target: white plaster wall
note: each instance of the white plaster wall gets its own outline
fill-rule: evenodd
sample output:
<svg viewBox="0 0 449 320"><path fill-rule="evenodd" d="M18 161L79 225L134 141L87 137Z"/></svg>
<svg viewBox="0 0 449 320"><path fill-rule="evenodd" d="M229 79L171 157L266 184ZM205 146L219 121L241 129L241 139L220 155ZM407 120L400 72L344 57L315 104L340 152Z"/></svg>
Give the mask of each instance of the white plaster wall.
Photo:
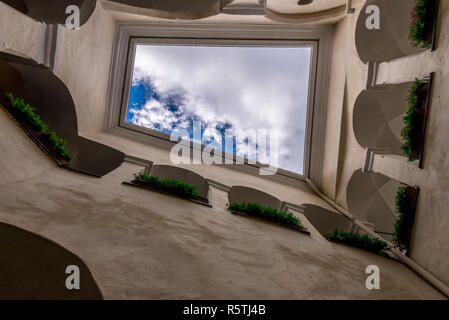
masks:
<svg viewBox="0 0 449 320"><path fill-rule="evenodd" d="M152 10L139 8L125 5L123 4L105 0L100 3L106 11L107 10L117 21L141 21L156 22L160 21L166 23L176 23L180 21L184 23L192 22L195 23L264 23L276 23L262 15L253 15L249 16L245 15L233 15L221 13L204 18L191 20L165 19L153 14Z"/></svg>
<svg viewBox="0 0 449 320"><path fill-rule="evenodd" d="M355 45L355 27L362 3L355 4L356 12L352 15L348 15L340 22L335 27L328 103L326 119L326 129L322 177L322 191L329 197L347 209L346 196L346 187L353 172L362 167L364 156L364 151L357 142L353 132L352 121L353 107L356 99L360 92L365 88L367 68L358 57Z"/></svg>
<svg viewBox="0 0 449 320"><path fill-rule="evenodd" d="M223 13L213 14L208 17L199 19L187 20L168 19L162 18L164 15L154 10L138 8L110 1L102 0L102 6L108 10L118 21L150 21L154 22L158 21L171 22L175 23L178 21L200 23L266 23L270 24L277 23L293 23L311 25L315 25L332 24L341 19L344 14L344 11L328 11L326 10L336 8L328 2L323 6L319 5L320 1L316 1L317 5L312 8L296 9L297 5L288 4L288 9L284 8L279 11L277 5L268 4L267 10L267 15L235 15Z"/></svg>
<svg viewBox="0 0 449 320"><path fill-rule="evenodd" d="M41 151L30 146L29 138L0 110L0 134L14 140L13 146L5 139L0 139L0 149L13 154L8 157L0 157L0 220L39 234L55 241L73 252L85 261L107 299L380 299L409 299L444 298L438 292L402 264L355 248L329 243L315 233L309 236L252 219L233 215L226 211L227 193L212 188L211 200L214 208L198 205L188 201L122 185L122 181L129 178L140 167L126 163L100 180L56 167ZM365 268L371 264L378 265L382 271L381 290L367 290ZM13 152L14 146L23 146L22 152ZM4 179L4 168L8 168L8 180ZM241 179L251 179L239 173ZM26 169L29 173L28 178L22 171Z"/></svg>
<svg viewBox="0 0 449 320"><path fill-rule="evenodd" d="M330 9L335 8L342 5L345 5L347 0L315 0L308 5L298 5L298 0L267 0L267 7L271 10L275 11L279 13L291 14L300 13L311 13Z"/></svg>
<svg viewBox="0 0 449 320"><path fill-rule="evenodd" d="M95 11L87 23L82 26L79 30L70 30L64 27L60 28L58 43L55 73L66 85L71 93L75 103L78 121L78 126L80 134L96 131L102 131L104 126L105 109L109 79L110 63L111 59L113 42L115 31L115 19L104 10L100 4L97 4Z"/></svg>
<svg viewBox="0 0 449 320"><path fill-rule="evenodd" d="M446 31L449 27L449 1L440 1L440 6L437 37L437 50L433 52L429 51L381 64L379 68L378 83L402 83L426 76L431 72L435 72L431 106L429 111L425 143L423 169L419 169L416 165L391 157L384 157L376 156L373 169L386 175L411 185L419 185L420 191L411 246L411 257L424 267L449 285L449 224L448 208L449 204L449 139L449 111L448 107L449 95L448 87L449 71L448 55L449 49L449 37Z"/></svg>
<svg viewBox="0 0 449 320"><path fill-rule="evenodd" d="M413 298L440 297L436 292L404 266L359 250L335 245L312 238L297 238L303 236L274 230L270 226L251 222L231 216L223 209L227 197L218 191L212 192L217 209L210 209L163 196L121 186L119 182L131 176L138 168L127 164L100 180L75 174L55 167L1 111L1 143L0 190L0 219L52 238L81 256L91 265L107 298L152 297L303 298L319 297L324 298ZM449 221L446 212L449 199L448 157L445 150L447 123L445 103L449 98L443 84L449 72L445 63L448 44L446 36L440 35L440 49L434 53L426 53L381 65L378 82L402 82L438 69L426 151L426 169L421 171L393 160L377 161L376 169L401 181L422 186L411 256L447 283L449 242L446 235ZM61 30L56 73L69 88L76 103L80 130L83 135L131 154L161 163L168 163L168 155L164 151L102 133L111 52L114 30L114 17L98 6L89 22L78 31ZM352 128L352 108L357 95L365 87L366 67L358 58L355 48L354 33L358 10L355 15L349 15L336 27L326 137L322 191L346 207L346 186L353 172L361 167L365 151L356 143ZM331 209L302 185L296 188L224 168L205 166L196 166L189 169L228 185L246 185L272 194L283 200L299 204L308 202ZM33 58L37 55L40 30L40 24L0 3L0 49ZM385 291L369 292L364 288L364 265L378 263L385 272ZM442 2L443 14L440 30L448 24L448 3ZM172 283L177 283L187 289L182 297ZM230 19L218 14L218 19L238 21L241 17ZM263 17L253 17L254 21L269 20ZM179 271L176 265L185 265L187 269ZM260 243L269 243L268 248L261 248ZM219 293L209 288L223 288ZM174 255L164 256L168 249ZM163 255L158 247L165 249Z"/></svg>
<svg viewBox="0 0 449 320"><path fill-rule="evenodd" d="M86 24L78 30L69 30L63 26L59 27L58 43L55 66L55 73L67 86L74 100L77 112L79 130L81 134L90 132L103 130L107 91L109 80L110 61L112 52L112 46L115 30L115 19L111 16L98 4L94 13ZM0 2L0 50L36 60L41 49L41 24Z"/></svg>
<svg viewBox="0 0 449 320"><path fill-rule="evenodd" d="M333 51L331 58L328 101L326 119L322 172L321 180L322 182L321 188L323 193L332 199L335 199L336 195L338 162L340 145L341 126L344 98L346 81L345 62L345 51L339 46L346 47L349 40L345 33L340 31L348 22L345 20L336 25L332 47Z"/></svg>
<svg viewBox="0 0 449 320"><path fill-rule="evenodd" d="M449 217L447 210L449 203L449 177L447 169L449 165L448 141L449 131L449 112L447 106L449 95L447 88L447 79L449 79L449 66L447 58L449 49L449 38L445 32L449 26L449 3L441 0L437 37L438 48L435 52L428 51L380 64L377 84L393 84L413 81L416 77L421 78L432 72L436 72L430 112L428 120L424 159L424 169L419 169L415 163L409 163L398 157L376 155L373 170L412 186L416 185L420 187L419 199L411 247L411 258L445 283L449 285L449 237L447 231L449 227ZM365 86L366 78L366 66L362 64L355 50L354 33L356 20L359 13L359 8L353 16L349 15L336 26L335 33L333 61L339 61L339 66L333 62L330 89L323 170L323 190L331 199L335 189L337 202L346 208L346 186L354 171L362 167L364 152L355 139L352 127L352 111L356 97ZM340 90L345 78L347 87L343 105ZM335 148L338 141L335 135L340 132L338 155ZM337 120L341 111L342 121Z"/></svg>
<svg viewBox="0 0 449 320"><path fill-rule="evenodd" d="M217 181L228 186L241 185L254 188L268 193L273 195L281 200L291 202L299 205L305 203L315 204L326 208L332 211L332 209L325 201L319 198L310 190L305 182L297 181L295 186L280 183L263 178L257 175L246 174L240 171L220 166L185 164L179 166L195 172L206 178ZM96 133L85 136L90 139L108 145L121 151L126 154L150 160L157 164L165 164L172 165L170 158L169 152L158 148L132 141L105 133Z"/></svg>
<svg viewBox="0 0 449 320"><path fill-rule="evenodd" d="M0 51L2 51L30 58L35 59L38 54L41 28L42 24L13 9L2 2L0 2Z"/></svg>

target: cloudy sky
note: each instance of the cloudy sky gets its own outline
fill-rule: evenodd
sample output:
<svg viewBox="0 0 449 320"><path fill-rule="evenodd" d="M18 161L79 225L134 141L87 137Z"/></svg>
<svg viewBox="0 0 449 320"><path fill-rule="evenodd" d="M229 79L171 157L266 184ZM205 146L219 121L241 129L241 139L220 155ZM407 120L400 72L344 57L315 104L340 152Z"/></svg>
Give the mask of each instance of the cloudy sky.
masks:
<svg viewBox="0 0 449 320"><path fill-rule="evenodd" d="M297 173L303 173L304 142L311 49L304 47L293 48L255 47L219 47L139 45L137 46L127 118L128 122L170 134L176 128L187 129L191 134L193 121L201 121L203 133L202 143L207 144L215 143L224 144L224 131L233 132L240 138L243 130L276 130L278 138L278 152L268 145L271 156L278 154L278 167ZM244 154L263 162L270 161L257 154L247 154L239 144L232 149L223 149L240 155ZM255 146L257 142L250 138L249 142Z"/></svg>

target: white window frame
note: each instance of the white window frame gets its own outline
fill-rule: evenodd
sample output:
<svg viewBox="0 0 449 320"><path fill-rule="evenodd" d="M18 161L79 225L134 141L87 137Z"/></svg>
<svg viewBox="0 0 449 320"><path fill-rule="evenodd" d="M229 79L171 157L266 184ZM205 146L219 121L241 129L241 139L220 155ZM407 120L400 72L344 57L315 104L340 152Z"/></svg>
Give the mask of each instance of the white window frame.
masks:
<svg viewBox="0 0 449 320"><path fill-rule="evenodd" d="M111 68L105 122L105 131L123 137L168 150L173 146L174 142L170 142L170 136L164 133L125 122L126 118L135 51L137 44L220 45L236 46L240 45L263 46L310 46L312 50L305 139L304 166L302 175L279 168L276 174L272 176L265 176L276 180L295 184L295 180L303 181L308 178L313 180L315 184L320 185L324 143L325 119L327 104L329 74L332 37L332 27L326 26L310 26L263 24L255 25L241 24L171 23L119 22L117 25L111 62ZM267 166L263 164L248 164L245 158L245 164L226 166L255 174L260 174L258 168ZM205 147L198 144L192 143L192 148L200 148ZM223 152L224 156L236 159L234 155Z"/></svg>

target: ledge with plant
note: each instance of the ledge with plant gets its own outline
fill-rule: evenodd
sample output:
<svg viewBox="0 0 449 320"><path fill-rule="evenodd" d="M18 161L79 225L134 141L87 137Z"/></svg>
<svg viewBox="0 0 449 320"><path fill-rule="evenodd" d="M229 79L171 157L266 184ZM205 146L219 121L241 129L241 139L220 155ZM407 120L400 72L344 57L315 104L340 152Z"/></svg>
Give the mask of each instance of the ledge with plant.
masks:
<svg viewBox="0 0 449 320"><path fill-rule="evenodd" d="M273 222L280 225L288 227L295 230L303 233L310 234L306 227L302 225L301 221L291 213L288 213L276 210L257 203L256 202L250 203L241 202L241 203L234 202L231 204L227 204L228 208L232 213L247 216L258 218Z"/></svg>
<svg viewBox="0 0 449 320"><path fill-rule="evenodd" d="M378 254L385 250L388 246L387 242L374 238L373 238L366 234L363 234L347 232L336 229L330 234L326 234L325 236L327 240L334 242L346 244L352 246L372 252Z"/></svg>
<svg viewBox="0 0 449 320"><path fill-rule="evenodd" d="M401 133L403 140L403 144L401 148L410 161L419 160L419 166L422 167L422 157L424 145L424 139L426 128L427 117L430 100L430 96L433 74L431 73L429 81L427 81L416 79L412 85L407 99L408 103L408 109L406 114L403 118L404 127Z"/></svg>
<svg viewBox="0 0 449 320"><path fill-rule="evenodd" d="M411 16L411 20L409 28L409 38L413 46L422 48L435 50L435 42L436 26L438 15L439 0L415 0L412 9Z"/></svg>
<svg viewBox="0 0 449 320"><path fill-rule="evenodd" d="M68 167L72 159L66 148L66 140L59 138L55 132L49 130L48 125L41 120L40 116L36 113L36 109L25 103L24 99L14 97L10 92L5 95L1 95L0 103L4 108L16 121L33 141L47 154L56 161L59 166Z"/></svg>
<svg viewBox="0 0 449 320"><path fill-rule="evenodd" d="M393 241L399 248L402 252L407 253L409 252L410 241L411 239L417 201L419 189L415 187L411 187L406 185L401 185L398 190L395 199L395 208L398 215L394 225Z"/></svg>
<svg viewBox="0 0 449 320"><path fill-rule="evenodd" d="M179 180L173 179L162 179L158 177L154 176L150 176L146 174L142 173L135 176L135 178L131 181L126 181L122 183L142 188L148 190L176 196L182 198L198 203L205 205L210 206L209 201L206 197L204 197L199 194L195 185L189 184Z"/></svg>

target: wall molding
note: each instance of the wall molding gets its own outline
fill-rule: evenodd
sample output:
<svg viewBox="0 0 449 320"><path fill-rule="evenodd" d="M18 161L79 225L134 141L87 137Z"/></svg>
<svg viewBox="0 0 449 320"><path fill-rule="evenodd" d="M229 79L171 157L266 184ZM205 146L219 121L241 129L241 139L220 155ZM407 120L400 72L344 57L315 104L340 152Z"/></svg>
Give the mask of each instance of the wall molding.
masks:
<svg viewBox="0 0 449 320"><path fill-rule="evenodd" d="M355 13L355 9L353 8L352 7L352 0L347 0L346 7L346 13L349 14L353 14Z"/></svg>
<svg viewBox="0 0 449 320"><path fill-rule="evenodd" d="M371 172L373 167L375 156L377 154L390 154L391 150L388 148L368 147L365 150L365 155L363 164L362 169L362 173L367 172Z"/></svg>
<svg viewBox="0 0 449 320"><path fill-rule="evenodd" d="M221 0L220 7L222 13L236 15L265 15L266 4L266 0L254 0L250 3L249 1L242 3L235 2L231 2L225 3L225 0Z"/></svg>
<svg viewBox="0 0 449 320"><path fill-rule="evenodd" d="M130 163L137 165L139 165L144 167L144 173L148 175L150 171L152 166L153 166L153 162L142 158L128 155L125 155L125 157L124 161Z"/></svg>
<svg viewBox="0 0 449 320"><path fill-rule="evenodd" d="M38 46L38 50L36 58L37 62L46 66L53 72L55 72L59 35L60 37L60 25L56 24L51 24L41 23L41 29L40 36Z"/></svg>
<svg viewBox="0 0 449 320"><path fill-rule="evenodd" d="M233 187L228 186L217 181L212 179L206 179L208 182L209 186L210 186L225 192L229 192L232 188Z"/></svg>

